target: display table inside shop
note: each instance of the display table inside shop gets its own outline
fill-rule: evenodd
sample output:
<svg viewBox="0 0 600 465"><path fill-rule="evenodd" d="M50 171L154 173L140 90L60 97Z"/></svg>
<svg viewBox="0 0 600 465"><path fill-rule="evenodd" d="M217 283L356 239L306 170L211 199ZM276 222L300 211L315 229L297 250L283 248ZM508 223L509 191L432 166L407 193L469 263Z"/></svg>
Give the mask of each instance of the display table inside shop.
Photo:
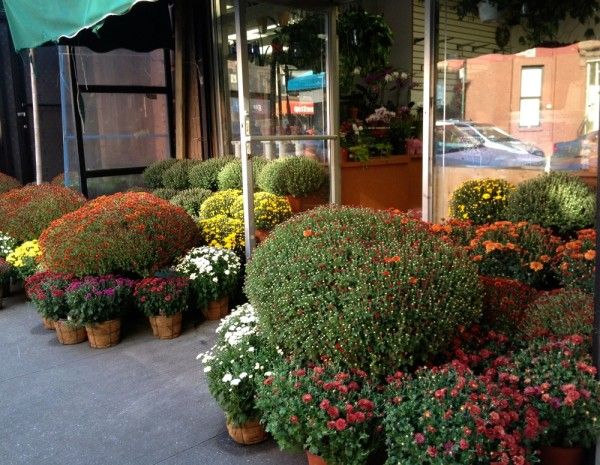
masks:
<svg viewBox="0 0 600 465"><path fill-rule="evenodd" d="M396 208L402 210L421 208L422 184L422 155L392 155L387 157L374 157L364 162L358 161L346 161L341 163L341 199L343 205L368 207L378 209Z"/></svg>

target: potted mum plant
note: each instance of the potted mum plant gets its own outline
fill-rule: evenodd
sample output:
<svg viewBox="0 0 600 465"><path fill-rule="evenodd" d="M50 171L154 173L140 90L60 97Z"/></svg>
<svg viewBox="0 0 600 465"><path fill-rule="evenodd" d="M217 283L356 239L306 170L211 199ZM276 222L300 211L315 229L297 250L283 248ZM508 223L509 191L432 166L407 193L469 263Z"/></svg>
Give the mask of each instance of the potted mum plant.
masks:
<svg viewBox="0 0 600 465"><path fill-rule="evenodd" d="M58 340L62 344L68 345L81 343L87 339L87 335L85 329L82 325L76 325L70 317L70 311L66 299L66 290L75 279L73 275L45 271L37 273L26 280L25 285L26 290L29 297L36 307L37 311L41 315L44 326L48 329L55 329Z"/></svg>
<svg viewBox="0 0 600 465"><path fill-rule="evenodd" d="M85 326L90 347L95 348L105 348L113 346L119 343L121 334L121 317L131 306L133 281L129 279L110 275L96 277L89 276L71 283L66 290L66 298L71 318L75 324Z"/></svg>
<svg viewBox="0 0 600 465"><path fill-rule="evenodd" d="M38 257L42 254L37 240L30 240L32 241L27 241L15 248L12 252L7 255L6 260L13 267L18 278L24 281L38 270Z"/></svg>
<svg viewBox="0 0 600 465"><path fill-rule="evenodd" d="M255 235L258 242L263 242L267 237L271 230L278 224L288 219L293 215L289 201L284 197L279 196L266 192L258 192L254 194L254 203L255 225L256 228ZM235 217L243 221L243 198L241 195L236 201L233 208Z"/></svg>
<svg viewBox="0 0 600 465"><path fill-rule="evenodd" d="M180 336L182 327L182 313L188 309L188 300L189 280L185 277L149 277L138 282L135 286L134 295L137 306L149 319L153 334L160 339L170 339Z"/></svg>
<svg viewBox="0 0 600 465"><path fill-rule="evenodd" d="M595 378L596 370L588 353L589 339L576 335L553 341L543 340L534 341L529 347L514 355L514 371L522 374L524 393L533 407L539 411L540 420L549 425L540 439L542 465L578 465L582 463L583 449L594 445L600 433L600 385Z"/></svg>
<svg viewBox="0 0 600 465"><path fill-rule="evenodd" d="M229 296L237 285L241 266L238 256L230 250L206 246L191 249L179 262L175 268L176 272L189 278L191 290L196 303L203 309L204 316L210 320L217 320L227 315L229 311Z"/></svg>
<svg viewBox="0 0 600 465"><path fill-rule="evenodd" d="M266 439L266 434L259 421L260 416L255 404L256 381L261 383L273 357L266 348L258 332L256 315L251 304L245 304L238 307L222 321L217 330L217 341L210 351L197 355L203 364L210 392L225 412L228 432L234 441L246 445L259 443Z"/></svg>
<svg viewBox="0 0 600 465"><path fill-rule="evenodd" d="M345 371L340 371L329 365L312 365L298 368L291 364L280 361L259 386L257 404L262 412L267 431L271 433L281 448L289 450L305 450L310 465L358 465L365 464L369 456L379 448L382 438L379 433L382 415L383 404L375 386L368 382L366 373L357 369Z"/></svg>

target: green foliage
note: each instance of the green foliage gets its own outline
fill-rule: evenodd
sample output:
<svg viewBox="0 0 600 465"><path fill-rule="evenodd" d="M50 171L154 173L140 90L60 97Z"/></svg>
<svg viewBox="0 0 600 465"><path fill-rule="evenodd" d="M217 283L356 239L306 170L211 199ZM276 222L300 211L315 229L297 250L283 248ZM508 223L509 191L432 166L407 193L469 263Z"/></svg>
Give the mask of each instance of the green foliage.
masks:
<svg viewBox="0 0 600 465"><path fill-rule="evenodd" d="M148 277L136 283L134 293L136 305L146 316L171 316L188 310L189 280L183 277Z"/></svg>
<svg viewBox="0 0 600 465"><path fill-rule="evenodd" d="M258 184L261 189L270 193L281 196L290 195L298 197L304 197L319 190L326 180L326 175L324 169L319 162L309 158L303 157L291 157L289 158L281 159L267 165L263 170L258 178Z"/></svg>
<svg viewBox="0 0 600 465"><path fill-rule="evenodd" d="M23 185L16 179L1 172L0 173L0 194L7 192L13 189L19 188Z"/></svg>
<svg viewBox="0 0 600 465"><path fill-rule="evenodd" d="M222 408L229 422L237 426L259 418L260 414L255 404L256 386L263 381L265 372L269 370L274 358L274 354L266 348L257 329L255 313L251 305L245 304L234 309L230 315L223 319L217 329L217 340L211 350L198 356L203 364L210 392Z"/></svg>
<svg viewBox="0 0 600 465"><path fill-rule="evenodd" d="M470 220L475 224L481 224L490 223L506 219L506 214L507 198L514 189L513 185L502 179L492 179L486 178L467 181L462 184L459 188L455 190L450 201L450 215L454 218L464 220Z"/></svg>
<svg viewBox="0 0 600 465"><path fill-rule="evenodd" d="M281 448L289 450L307 450L323 458L329 465L363 465L367 463L367 458L381 443L382 435L377 434L377 430L380 426L383 407L382 396L376 391L376 387L366 380L366 373L360 370L344 372L327 365L312 365L295 369L295 365L279 361L275 365L271 374L259 386L257 404L262 412L267 431L271 433Z"/></svg>
<svg viewBox="0 0 600 465"><path fill-rule="evenodd" d="M293 218L275 228L268 241L258 248L247 267L246 292L259 317L261 325L270 343L303 360L317 361L323 355L346 366L363 368L376 376L398 366L407 366L427 361L441 349L445 340L452 337L458 327L477 320L481 312L480 291L476 268L462 252L432 235L424 224L407 216L356 208L319 208Z"/></svg>
<svg viewBox="0 0 600 465"><path fill-rule="evenodd" d="M224 157L212 158L202 162L191 169L189 175L189 180L192 187L200 188L214 191L218 191L218 176L220 171L230 162L234 161L235 157L226 156Z"/></svg>
<svg viewBox="0 0 600 465"><path fill-rule="evenodd" d="M192 217L196 218L199 216L202 203L212 195L212 192L208 190L199 188L191 188L180 192L170 198L170 203L181 207L189 213Z"/></svg>
<svg viewBox="0 0 600 465"><path fill-rule="evenodd" d="M552 172L520 183L509 198L507 208L507 218L512 221L526 221L549 228L562 235L568 235L578 230L594 225L596 208L595 195L581 179L563 172Z"/></svg>
<svg viewBox="0 0 600 465"><path fill-rule="evenodd" d="M235 217L235 211L234 206L237 200L241 195L241 190L230 189L217 192L212 195L202 203L200 210L200 215L201 219L209 219L218 215L225 215L229 217Z"/></svg>
<svg viewBox="0 0 600 465"><path fill-rule="evenodd" d="M192 187L190 183L189 176L190 170L201 163L199 160L183 159L185 160L179 160L165 171L163 172L162 182L165 188L174 189L178 191L184 190Z"/></svg>
<svg viewBox="0 0 600 465"><path fill-rule="evenodd" d="M225 165L218 175L218 190L235 189L242 190L242 165L240 160L234 160ZM255 189L257 188L257 180L261 172L269 162L265 158L257 157L253 159L253 174Z"/></svg>
<svg viewBox="0 0 600 465"><path fill-rule="evenodd" d="M152 194L164 200L170 200L180 192L176 190L169 188L159 188L152 191Z"/></svg>
<svg viewBox="0 0 600 465"><path fill-rule="evenodd" d="M555 336L563 337L575 334L580 334L588 336L592 336L594 314L593 303L593 296L576 289L569 290L561 289L561 290L544 293L528 307L523 323L520 327L520 333L527 338Z"/></svg>
<svg viewBox="0 0 600 465"><path fill-rule="evenodd" d="M58 273L46 272L39 272L26 279L25 286L27 291L27 295L34 304L39 314L48 319L52 320L67 319L69 312L69 308L67 304L65 291L75 278L71 275Z"/></svg>
<svg viewBox="0 0 600 465"><path fill-rule="evenodd" d="M163 176L165 172L175 164L177 160L172 158L168 158L170 159L161 160L154 163L147 167L144 171L142 176L146 185L151 188L156 189L164 187L163 182Z"/></svg>

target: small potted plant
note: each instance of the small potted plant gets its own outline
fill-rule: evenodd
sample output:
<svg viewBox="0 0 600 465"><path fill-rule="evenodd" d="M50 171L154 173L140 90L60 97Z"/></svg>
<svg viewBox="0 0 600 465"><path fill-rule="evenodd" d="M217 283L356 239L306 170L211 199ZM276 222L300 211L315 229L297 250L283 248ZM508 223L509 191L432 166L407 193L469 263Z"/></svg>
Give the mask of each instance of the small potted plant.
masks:
<svg viewBox="0 0 600 465"><path fill-rule="evenodd" d="M233 440L241 444L255 444L266 440L266 434L259 421L260 416L255 404L256 382L262 382L270 364L270 355L258 333L256 316L253 308L249 303L238 307L222 321L217 330L217 341L210 351L197 355L202 361L210 392L225 412L228 431Z"/></svg>
<svg viewBox="0 0 600 465"><path fill-rule="evenodd" d="M9 282L11 274L11 267L9 263L5 259L0 257L0 309L3 308L3 304L4 286Z"/></svg>
<svg viewBox="0 0 600 465"><path fill-rule="evenodd" d="M137 306L149 319L153 334L160 339L171 339L177 337L181 334L182 322L182 313L188 309L188 300L189 280L185 277L149 277L138 282L135 287L134 294Z"/></svg>
<svg viewBox="0 0 600 465"><path fill-rule="evenodd" d="M292 450L305 449L310 464L347 465L358 465L365 464L369 456L378 449L382 439L380 434L383 404L375 386L368 382L366 373L357 369L346 371L340 371L329 365L313 365L298 367L281 360L259 386L257 405L262 412L267 431L271 433L282 449Z"/></svg>
<svg viewBox="0 0 600 465"><path fill-rule="evenodd" d="M95 348L105 348L113 346L119 343L121 335L121 316L132 306L132 289L135 283L130 279L109 275L103 276L89 276L71 283L66 290L66 298L69 309L69 314L74 324L85 326L90 347Z"/></svg>
<svg viewBox="0 0 600 465"><path fill-rule="evenodd" d="M600 433L600 385L595 378L596 370L589 355L589 339L578 335L573 335L559 340L537 340L514 356L514 367L508 372L521 374L523 382L523 392L532 406L539 412L540 420L548 425L540 440L542 464L578 465L582 463L583 448L593 447Z"/></svg>
<svg viewBox="0 0 600 465"><path fill-rule="evenodd" d="M55 329L59 343L67 345L81 343L87 339L87 335L85 329L82 325L76 325L70 317L70 311L66 299L66 290L75 279L72 275L45 271L37 273L26 280L25 285L26 290L29 297L34 304L39 314L41 315L44 326L48 329Z"/></svg>
<svg viewBox="0 0 600 465"><path fill-rule="evenodd" d="M281 159L267 165L260 174L258 181L259 187L264 191L281 196L286 196L294 213L295 213L314 207L305 199L312 194L316 194L324 184L326 180L326 175L322 166L318 161L304 157L291 157L289 158Z"/></svg>
<svg viewBox="0 0 600 465"><path fill-rule="evenodd" d="M210 320L217 320L227 315L229 311L229 296L237 286L241 265L238 256L231 250L206 246L191 249L179 262L175 268L176 272L189 278L191 291L197 305L204 309L203 312L205 317Z"/></svg>

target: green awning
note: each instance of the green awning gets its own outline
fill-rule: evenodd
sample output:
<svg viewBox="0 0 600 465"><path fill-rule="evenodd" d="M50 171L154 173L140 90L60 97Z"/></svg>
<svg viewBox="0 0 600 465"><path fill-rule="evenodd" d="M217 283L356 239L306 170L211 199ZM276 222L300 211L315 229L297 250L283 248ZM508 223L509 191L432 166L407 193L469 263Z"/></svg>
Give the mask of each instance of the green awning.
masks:
<svg viewBox="0 0 600 465"><path fill-rule="evenodd" d="M55 42L64 37L73 37L85 29L94 29L100 27L105 19L113 15L121 15L128 12L138 2L154 2L158 0L2 0L15 46L17 50L36 47L48 42Z"/></svg>

